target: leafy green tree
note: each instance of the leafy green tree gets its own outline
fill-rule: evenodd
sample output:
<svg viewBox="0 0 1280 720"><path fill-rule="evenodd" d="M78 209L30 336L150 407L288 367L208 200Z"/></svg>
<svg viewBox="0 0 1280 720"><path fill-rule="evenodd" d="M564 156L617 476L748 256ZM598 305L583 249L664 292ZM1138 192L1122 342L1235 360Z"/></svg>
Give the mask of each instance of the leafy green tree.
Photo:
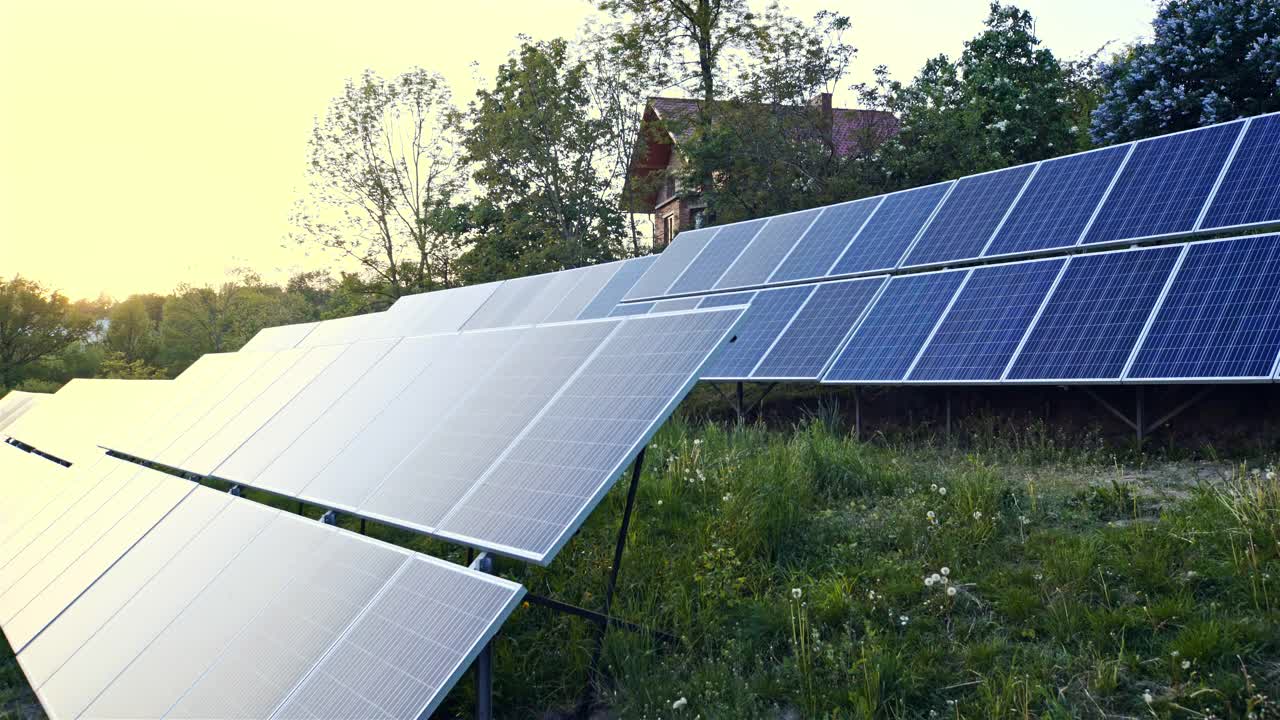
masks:
<svg viewBox="0 0 1280 720"><path fill-rule="evenodd" d="M448 217L455 230L484 226L486 233L471 233L471 247L458 263L469 283L514 274L529 274L613 260L621 251L622 218L615 199L609 195L609 182L597 169L607 150L608 128L600 118L592 114L586 88L588 68L585 62L571 57L568 45L563 39L540 43L525 42L512 58L499 67L493 89L479 91L468 112L469 122L463 141L467 160L473 164L479 199L469 210Z"/></svg>
<svg viewBox="0 0 1280 720"><path fill-rule="evenodd" d="M333 100L324 118L316 122L310 143L309 191L298 203L293 219L297 242L323 247L356 261L371 280L365 288L389 301L406 294L450 285L453 248L431 223L437 208L448 207L465 180L459 164L459 146L450 91L442 76L417 68L387 81L368 70L359 79L348 81L342 94Z"/></svg>
<svg viewBox="0 0 1280 720"><path fill-rule="evenodd" d="M104 358L95 377L114 379L165 379L167 375L163 369L151 365L141 359L130 360L123 352L109 351Z"/></svg>
<svg viewBox="0 0 1280 720"><path fill-rule="evenodd" d="M25 377L25 372L35 363L53 356L68 347L87 338L95 326L93 319L75 311L67 299L58 292L50 292L37 283L18 276L8 281L0 280L0 386L13 387Z"/></svg>
<svg viewBox="0 0 1280 720"><path fill-rule="evenodd" d="M1091 133L1096 141L1106 145L1277 110L1280 105L1280 5L1274 0L1166 0L1160 4L1153 25L1152 41L1138 44L1100 69L1105 92L1092 118Z"/></svg>
<svg viewBox="0 0 1280 720"><path fill-rule="evenodd" d="M885 189L912 186L1044 159L1087 147L1088 139L1080 120L1096 101L1086 78L1075 77L1081 68L1060 62L1034 35L1034 21L1029 12L992 2L984 31L968 42L957 61L942 54L928 61L918 76L909 85L888 80L886 68L878 68L878 84L864 89L864 101L893 112L900 119L900 134L878 154Z"/></svg>
<svg viewBox="0 0 1280 720"><path fill-rule="evenodd" d="M219 288L182 286L165 303L160 331L162 348L159 359L171 373L177 373L205 353L236 351L262 328L306 321L312 315L301 295L287 293L279 287L265 284L255 275L246 273L236 280L222 284Z"/></svg>
<svg viewBox="0 0 1280 720"><path fill-rule="evenodd" d="M140 361L149 362L154 360L159 347L159 323L148 310L146 301L142 296L134 295L112 308L109 315L109 322L104 341L109 350L120 354L128 361Z"/></svg>

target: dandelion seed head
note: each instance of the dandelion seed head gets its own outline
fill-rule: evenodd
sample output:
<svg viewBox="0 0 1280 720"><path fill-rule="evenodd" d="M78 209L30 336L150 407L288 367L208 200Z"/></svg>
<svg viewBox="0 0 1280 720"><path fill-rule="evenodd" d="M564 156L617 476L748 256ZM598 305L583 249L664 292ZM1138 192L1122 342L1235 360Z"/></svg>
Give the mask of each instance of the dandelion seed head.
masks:
<svg viewBox="0 0 1280 720"><path fill-rule="evenodd" d="M945 495L947 494L947 489L944 487L939 487L938 491L940 495L946 496Z"/></svg>
<svg viewBox="0 0 1280 720"><path fill-rule="evenodd" d="M802 588L796 587L791 589L791 594L794 599L800 599L802 596Z"/></svg>
<svg viewBox="0 0 1280 720"><path fill-rule="evenodd" d="M1191 662L1188 660L1184 660L1181 664L1181 668L1184 670L1188 670L1191 666Z"/></svg>
<svg viewBox="0 0 1280 720"><path fill-rule="evenodd" d="M950 571L949 567L945 566L940 569L941 576L949 576L950 572Z"/></svg>
<svg viewBox="0 0 1280 720"><path fill-rule="evenodd" d="M688 703L687 699L683 696L678 699L672 703L672 710L678 710L683 709Z"/></svg>
<svg viewBox="0 0 1280 720"><path fill-rule="evenodd" d="M1144 691L1142 695L1142 699L1146 704L1150 704L1153 700L1153 697L1149 691Z"/></svg>
<svg viewBox="0 0 1280 720"><path fill-rule="evenodd" d="M946 589L947 595L953 597L957 594L958 590L955 586L951 586Z"/></svg>

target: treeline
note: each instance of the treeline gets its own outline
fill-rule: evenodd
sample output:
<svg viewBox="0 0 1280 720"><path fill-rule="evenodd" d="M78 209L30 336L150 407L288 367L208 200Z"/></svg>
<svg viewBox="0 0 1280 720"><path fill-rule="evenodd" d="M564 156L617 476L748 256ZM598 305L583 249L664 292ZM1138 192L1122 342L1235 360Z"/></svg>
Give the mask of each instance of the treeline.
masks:
<svg viewBox="0 0 1280 720"><path fill-rule="evenodd" d="M236 351L263 327L352 315L378 307L365 293L364 285L350 275L336 281L323 273L297 274L283 286L267 283L252 273L242 272L217 287L181 286L171 294L136 294L116 303L109 298L74 302L26 278L0 279L0 395L10 389L52 393L71 378L86 377L132 379L152 379L174 377L204 353Z"/></svg>
<svg viewBox="0 0 1280 720"><path fill-rule="evenodd" d="M247 273L219 287L181 288L171 295L76 303L17 278L5 284L0 314L0 386L51 388L71 377L173 375L204 352L235 350L261 327L383 309L401 295L592 264L650 252L648 221L626 212L631 193L645 195L662 182L702 194L714 224L808 208L1061 155L1094 147L1280 109L1280 5L1271 0L1165 0L1157 5L1149 41L1103 47L1087 58L1062 59L1040 44L1030 12L993 2L983 28L956 57L936 55L907 82L894 81L882 65L873 83L848 87L860 107L892 113L899 132L887 142L874 130L839 141L858 143L857 152L840 152L825 115L809 102L816 94L841 88L858 51L846 40L857 20L830 11L802 20L775 2L758 12L749 0L595 0L603 19L582 27L573 40L521 40L487 86L461 106L441 75L418 68L388 79L369 72L348 81L316 123L309 143L308 184L294 210L292 240L309 250L320 248L359 270L334 279L323 274L301 275L278 287ZM628 182L630 162L649 131L682 137L675 176ZM658 94L698 99L692 111L646 129L640 119L647 99Z"/></svg>

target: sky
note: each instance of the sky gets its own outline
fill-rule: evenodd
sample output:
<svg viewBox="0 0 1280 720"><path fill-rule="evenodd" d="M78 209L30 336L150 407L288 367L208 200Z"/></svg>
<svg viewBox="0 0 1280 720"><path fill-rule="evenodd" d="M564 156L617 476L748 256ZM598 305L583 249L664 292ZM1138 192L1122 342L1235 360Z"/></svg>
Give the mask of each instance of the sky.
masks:
<svg viewBox="0 0 1280 720"><path fill-rule="evenodd" d="M217 284L237 268L249 268L273 282L300 270L345 268L339 261L288 241L290 210L303 189L307 140L313 123L346 80L369 68L389 76L418 65L446 77L462 105L517 45L521 33L540 39L574 36L593 10L589 0L366 0L342 3L325 0L116 0L51 0L47 2L0 0L0 277L22 275L76 299L171 291L179 284ZM859 48L848 82L870 81L873 67L885 63L896 79L909 80L932 55L959 53L987 14L988 0L790 0L793 13L807 17L824 8L844 13L854 20L848 40ZM1156 8L1152 0L1021 0L1037 19L1037 35L1061 58L1083 57L1110 41L1125 43L1146 35ZM852 92L836 90L836 106L853 104Z"/></svg>

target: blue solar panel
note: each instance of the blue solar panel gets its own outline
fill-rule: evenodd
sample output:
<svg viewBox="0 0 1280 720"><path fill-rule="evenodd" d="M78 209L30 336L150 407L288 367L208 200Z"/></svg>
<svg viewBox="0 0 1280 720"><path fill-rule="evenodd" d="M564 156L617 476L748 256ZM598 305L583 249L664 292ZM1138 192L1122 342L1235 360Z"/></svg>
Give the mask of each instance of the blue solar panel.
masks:
<svg viewBox="0 0 1280 720"><path fill-rule="evenodd" d="M607 317L636 282L660 256L650 255L625 261L594 298L587 305L576 318L581 320Z"/></svg>
<svg viewBox="0 0 1280 720"><path fill-rule="evenodd" d="M770 278L770 283L823 278L880 202L881 197L874 197L827 207L813 224Z"/></svg>
<svg viewBox="0 0 1280 720"><path fill-rule="evenodd" d="M1244 123L1238 121L1145 140L1137 144L1084 239L1086 244L1188 232L1193 229Z"/></svg>
<svg viewBox="0 0 1280 720"><path fill-rule="evenodd" d="M713 295L702 297L700 304L698 306L699 309L729 306L743 304L749 304L757 292L744 292Z"/></svg>
<svg viewBox="0 0 1280 720"><path fill-rule="evenodd" d="M617 317L646 314L651 310L656 303L652 302L640 302L624 304L619 304L609 313L608 317Z"/></svg>
<svg viewBox="0 0 1280 720"><path fill-rule="evenodd" d="M1210 207L1202 228L1218 228L1274 222L1280 219L1280 158L1280 114L1253 118Z"/></svg>
<svg viewBox="0 0 1280 720"><path fill-rule="evenodd" d="M718 233L720 227L689 230L679 233L671 243L626 294L623 299L643 299L664 296L670 286L688 267Z"/></svg>
<svg viewBox="0 0 1280 720"><path fill-rule="evenodd" d="M848 334L862 316L885 281L882 276L877 277L821 283L753 373L754 379L777 379L816 380Z"/></svg>
<svg viewBox="0 0 1280 720"><path fill-rule="evenodd" d="M965 177L959 180L904 261L907 266L936 263L979 256L1004 218L1036 165L1026 164L997 171Z"/></svg>
<svg viewBox="0 0 1280 720"><path fill-rule="evenodd" d="M892 277L886 288L854 332L824 377L822 382L896 382L901 381L963 281L968 270Z"/></svg>
<svg viewBox="0 0 1280 720"><path fill-rule="evenodd" d="M819 208L770 218L765 226L746 249L715 285L716 289L742 288L764 284L823 209Z"/></svg>
<svg viewBox="0 0 1280 720"><path fill-rule="evenodd" d="M724 226L714 238L667 291L671 295L706 291L712 289L717 281L726 270L739 256L768 220L758 219Z"/></svg>
<svg viewBox="0 0 1280 720"><path fill-rule="evenodd" d="M698 297L689 297L687 298L679 298L654 302L647 314L653 314L665 312L670 312L694 309L698 307L702 299Z"/></svg>
<svg viewBox="0 0 1280 720"><path fill-rule="evenodd" d="M953 183L947 182L908 190L886 196L874 213L829 273L832 276L897 268L898 263Z"/></svg>
<svg viewBox="0 0 1280 720"><path fill-rule="evenodd" d="M1280 349L1280 235L1192 244L1126 377L1157 379L1270 378Z"/></svg>
<svg viewBox="0 0 1280 720"><path fill-rule="evenodd" d="M1016 263L975 268L908 377L910 381L930 382L979 381L998 381L1067 260L1059 259Z"/></svg>
<svg viewBox="0 0 1280 720"><path fill-rule="evenodd" d="M703 378L727 380L746 379L754 368L814 289L814 285L798 285L759 292L743 315L734 333L737 339L726 345L703 371Z"/></svg>
<svg viewBox="0 0 1280 720"><path fill-rule="evenodd" d="M1075 246L1132 145L1126 144L1068 156L1042 162L1010 214L984 253L984 257Z"/></svg>
<svg viewBox="0 0 1280 720"><path fill-rule="evenodd" d="M1070 259L1067 268L1007 375L1007 380L1117 380L1184 246L1166 246L1156 248L1076 256Z"/></svg>

